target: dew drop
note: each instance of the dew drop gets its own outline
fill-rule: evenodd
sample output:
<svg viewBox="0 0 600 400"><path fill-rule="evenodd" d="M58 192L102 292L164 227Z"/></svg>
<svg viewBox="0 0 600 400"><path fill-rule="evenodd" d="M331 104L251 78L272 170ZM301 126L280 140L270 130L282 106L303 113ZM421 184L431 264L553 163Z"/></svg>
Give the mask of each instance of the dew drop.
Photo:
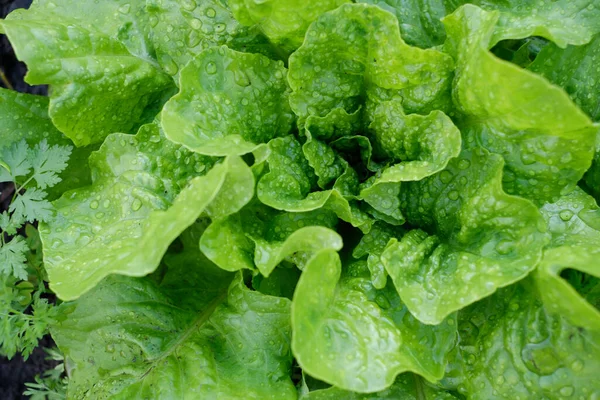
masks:
<svg viewBox="0 0 600 400"><path fill-rule="evenodd" d="M199 19L192 19L190 22L191 27L196 30L202 29L201 28L203 24L201 20Z"/></svg>
<svg viewBox="0 0 600 400"><path fill-rule="evenodd" d="M211 61L206 64L205 69L208 74L215 74L217 71L217 67L215 63Z"/></svg>
<svg viewBox="0 0 600 400"><path fill-rule="evenodd" d="M572 386L566 386L562 388L559 391L561 395L567 397L571 396L574 392L574 390Z"/></svg>
<svg viewBox="0 0 600 400"><path fill-rule="evenodd" d="M118 8L118 11L123 14L127 14L129 13L131 8L130 4L127 3Z"/></svg>
<svg viewBox="0 0 600 400"><path fill-rule="evenodd" d="M172 76L176 74L177 73L179 69L177 65L171 57L167 55L163 55L161 58L161 64L163 68L166 73Z"/></svg>
<svg viewBox="0 0 600 400"><path fill-rule="evenodd" d="M440 180L445 184L449 183L452 179L452 174L448 171L442 171L440 174Z"/></svg>
<svg viewBox="0 0 600 400"><path fill-rule="evenodd" d="M137 211L141 208L142 204L141 200L137 199L135 199L132 204L132 209L133 211Z"/></svg>
<svg viewBox="0 0 600 400"><path fill-rule="evenodd" d="M196 2L193 0L183 0L182 2L182 6L185 10L189 11L193 11L197 6Z"/></svg>
<svg viewBox="0 0 600 400"><path fill-rule="evenodd" d="M572 363L571 367L573 371L578 372L582 370L583 370L584 365L582 361L581 360L577 360Z"/></svg>
<svg viewBox="0 0 600 400"><path fill-rule="evenodd" d="M149 17L149 23L151 27L156 27L158 25L159 19L154 15L153 15Z"/></svg>
<svg viewBox="0 0 600 400"><path fill-rule="evenodd" d="M458 165L459 169L465 170L465 169L469 168L470 164L470 161L465 159L462 159L459 163Z"/></svg>
<svg viewBox="0 0 600 400"><path fill-rule="evenodd" d="M513 242L508 240L501 240L496 244L495 248L498 253L502 255L505 255L511 253L514 249L515 247Z"/></svg>
<svg viewBox="0 0 600 400"><path fill-rule="evenodd" d="M570 220L573 216L574 215L572 211L567 209L560 212L559 215L561 219L562 220L566 222Z"/></svg>
<svg viewBox="0 0 600 400"><path fill-rule="evenodd" d="M459 195L458 191L454 190L453 190L448 193L448 195L449 199L454 201L458 199Z"/></svg>
<svg viewBox="0 0 600 400"><path fill-rule="evenodd" d="M222 23L219 23L215 25L215 32L220 33L224 32L226 28L226 25Z"/></svg>
<svg viewBox="0 0 600 400"><path fill-rule="evenodd" d="M201 41L201 37L199 33L195 31L190 31L189 35L188 33L186 44L187 42L188 47L193 47L197 46L200 42Z"/></svg>
<svg viewBox="0 0 600 400"><path fill-rule="evenodd" d="M206 13L206 15L210 18L214 18L216 16L216 12L215 11L213 8L207 8Z"/></svg>
<svg viewBox="0 0 600 400"><path fill-rule="evenodd" d="M99 206L99 202L95 200L90 203L90 208L93 209L97 209Z"/></svg>

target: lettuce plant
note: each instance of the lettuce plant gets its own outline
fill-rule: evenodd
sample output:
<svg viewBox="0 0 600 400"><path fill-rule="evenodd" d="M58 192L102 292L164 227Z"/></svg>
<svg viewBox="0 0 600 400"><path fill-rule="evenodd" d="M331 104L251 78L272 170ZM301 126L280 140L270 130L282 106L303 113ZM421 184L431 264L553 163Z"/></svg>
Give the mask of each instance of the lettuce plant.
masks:
<svg viewBox="0 0 600 400"><path fill-rule="evenodd" d="M600 3L596 0L521 1L469 0L322 0L36 0L30 10L16 10L0 23L20 59L28 64L28 83L50 85L49 99L0 90L0 181L12 182L9 207L0 214L1 246L0 344L3 355L28 354L42 335L50 332L64 358L65 379L56 370L29 387L42 397L46 380L65 385L68 399L93 399L595 399L600 397L600 147ZM50 292L57 296L56 305L46 299Z"/></svg>

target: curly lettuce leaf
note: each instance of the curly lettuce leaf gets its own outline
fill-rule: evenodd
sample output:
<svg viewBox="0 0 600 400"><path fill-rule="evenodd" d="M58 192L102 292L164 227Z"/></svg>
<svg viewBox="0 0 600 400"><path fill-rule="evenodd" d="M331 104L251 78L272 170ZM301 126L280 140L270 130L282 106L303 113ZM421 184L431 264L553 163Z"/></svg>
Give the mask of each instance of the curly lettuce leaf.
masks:
<svg viewBox="0 0 600 400"><path fill-rule="evenodd" d="M157 283L152 277L138 278L115 276L108 277L91 291L74 302L63 303L60 307L62 318L52 326L52 335L71 366L68 396L76 399L190 398L296 399L296 392L290 377L292 358L290 347L290 301L251 291L246 287L240 275L234 276L208 264L194 264L171 265L165 274Z"/></svg>
<svg viewBox="0 0 600 400"><path fill-rule="evenodd" d="M282 212L263 206L255 206L251 205L226 219L214 221L204 233L200 241L200 247L203 253L217 265L225 270L233 271L245 268L250 269L257 268L263 276L268 277L278 264L286 258L299 252L306 253L312 253L325 249L340 250L342 246L342 238L333 230L339 221L333 212L321 209L307 212L292 213Z"/></svg>
<svg viewBox="0 0 600 400"><path fill-rule="evenodd" d="M367 266L370 272L373 286L377 289L384 289L387 283L387 273L381 257L391 239L404 235L404 229L396 226L390 225L380 221L377 221L369 232L363 235L355 248L353 249L352 256L357 259L367 256Z"/></svg>
<svg viewBox="0 0 600 400"><path fill-rule="evenodd" d="M58 296L66 300L74 299L90 289L107 275L114 273L136 276L142 276L154 271L170 243L204 212L216 217L223 217L239 210L253 195L254 179L249 167L239 158L229 158L217 165L204 176L200 176L211 168L216 159L197 155L169 142L160 133L156 125L146 125L137 136L112 134L99 151L91 156L90 161L94 176L94 185L67 193L54 203L58 215L39 228L44 246L44 257L51 287Z"/></svg>
<svg viewBox="0 0 600 400"><path fill-rule="evenodd" d="M326 250L316 254L307 264L297 286L292 305L292 349L299 364L308 374L342 389L359 392L374 392L383 390L392 385L398 374L407 371L413 371L432 381L442 378L446 362L446 356L455 344L456 332L456 316L450 316L437 326L427 326L415 319L400 299L392 285L378 291L371 285L368 271L364 262L358 262L343 269L338 253Z"/></svg>
<svg viewBox="0 0 600 400"><path fill-rule="evenodd" d="M535 60L528 68L532 71L541 75L553 83L565 89L571 98L593 121L600 122L600 82L600 70L597 66L597 60L600 55L600 35L596 35L589 43L581 46L570 46L564 49L552 44L545 47L539 54ZM600 151L597 140L596 153L591 167L586 173L584 177L586 185L596 198L600 198ZM600 125L596 124L599 135L600 133Z"/></svg>
<svg viewBox="0 0 600 400"><path fill-rule="evenodd" d="M552 235L552 241L534 275L535 281L540 290L540 295L547 309L551 312L561 315L572 324L600 332L600 269L597 262L600 251L600 210L594 199L579 188L567 195L562 197L557 202L545 205L541 210L548 223L549 231ZM566 271L572 272L565 276Z"/></svg>
<svg viewBox="0 0 600 400"><path fill-rule="evenodd" d="M450 96L451 70L454 64L449 56L436 50L424 50L407 45L401 38L397 20L389 13L377 7L365 4L346 4L333 11L322 14L309 29L304 43L289 59L289 81L293 92L289 99L292 108L299 118L299 123L302 128L309 116L325 117L338 107L345 110L347 115L337 114L337 118L344 117L340 123L348 125L347 119L361 108L368 114L371 107L384 100L400 96L407 113L425 113L439 108L443 109L449 104ZM364 123L368 124L369 118L364 118Z"/></svg>
<svg viewBox="0 0 600 400"><path fill-rule="evenodd" d="M410 373L406 373L398 376L393 385L382 391L367 394L352 392L335 387L312 391L305 395L300 397L300 400L337 400L341 399L348 400L396 400L400 399L405 400L447 400L458 399L452 394L429 385L418 375Z"/></svg>
<svg viewBox="0 0 600 400"><path fill-rule="evenodd" d="M444 43L445 36L445 31L440 19L446 15L454 9L448 8L453 6L450 1L438 0L359 0L358 3L366 3L376 5L388 11L396 16L398 20L403 39L410 45L426 48L433 47Z"/></svg>
<svg viewBox="0 0 600 400"><path fill-rule="evenodd" d="M600 121L600 98L598 94L600 90L600 71L597 64L597 60L600 56L600 35L596 35L589 43L581 46L570 46L564 49L552 44L544 47L528 69L543 76L551 82L565 89L575 103L595 121Z"/></svg>
<svg viewBox="0 0 600 400"><path fill-rule="evenodd" d="M250 26L257 24L269 39L285 51L290 52L299 47L302 43L309 25L323 13L336 8L342 4L350 2L347 0L327 0L316 2L309 2L301 0L229 0L229 5L236 19L242 23Z"/></svg>
<svg viewBox="0 0 600 400"><path fill-rule="evenodd" d="M600 337L597 333L571 323L564 317L550 312L540 298L540 292L546 288L539 288L528 278L521 283L502 289L492 296L460 312L459 321L460 337L458 362L462 371L462 382L457 386L460 392L474 400L506 397L562 399L596 396L599 388L597 379L600 368Z"/></svg>
<svg viewBox="0 0 600 400"><path fill-rule="evenodd" d="M188 64L181 73L180 80L181 91L167 102L162 113L162 125L166 135L169 139L201 154L221 156L226 155L238 155L252 152L259 144L268 142L272 138L285 135L291 130L294 117L287 102L289 89L286 80L286 70L282 63L273 61L262 55L242 53L224 47L207 49Z"/></svg>
<svg viewBox="0 0 600 400"><path fill-rule="evenodd" d="M379 104L373 114L373 121L369 127L376 146L376 150L382 159L397 163L381 170L377 174L361 185L359 199L364 200L380 214L387 216L386 222L402 224L404 219L400 210L399 198L402 182L417 181L434 174L445 168L450 160L459 155L461 148L461 135L459 130L442 111L434 111L425 116L415 114L405 115L400 102L389 101Z"/></svg>
<svg viewBox="0 0 600 400"><path fill-rule="evenodd" d="M594 35L600 32L600 8L594 0L557 0L551 1L535 0L444 0L450 9L454 9L463 4L469 3L480 7L487 11L500 11L498 24L492 35L491 40L493 44L506 39L519 39L534 36L539 36L550 40L563 48L569 45L581 45L589 42Z"/></svg>
<svg viewBox="0 0 600 400"><path fill-rule="evenodd" d="M264 204L276 209L291 212L303 212L326 208L336 213L339 218L364 231L368 231L372 224L372 219L358 207L351 192L353 187L358 187L358 181L356 175L352 169L348 167L340 178L338 178L331 190L319 191L312 191L317 182L317 177L305 156L301 145L294 137L289 136L281 138L273 139L268 145L270 153L267 157L269 172L262 176L257 185L257 197Z"/></svg>
<svg viewBox="0 0 600 400"><path fill-rule="evenodd" d="M72 146L72 142L54 127L48 115L48 106L49 102L47 97L30 95L0 88L0 151L24 139L31 149L44 140L50 146ZM53 200L68 190L87 185L91 183L91 175L87 160L92 151L96 150L97 146L88 146L72 149L69 159L70 161L58 176L59 182L55 183L52 187L46 188L49 200Z"/></svg>
<svg viewBox="0 0 600 400"><path fill-rule="evenodd" d="M438 324L448 315L491 294L499 288L509 285L523 278L534 269L541 257L542 249L547 242L544 220L536 207L527 200L506 194L501 185L503 162L500 156L479 149L463 151L459 158L453 159L444 171L420 181L407 184L407 190L403 192L403 201L409 223L423 229L414 229L401 238L393 239L380 257L400 296L410 310L420 321L430 324Z"/></svg>
<svg viewBox="0 0 600 400"><path fill-rule="evenodd" d="M444 20L448 35L446 47L458 61L453 91L453 97L458 109L462 114L459 124L468 146L482 146L495 153L501 154L506 161L503 181L504 187L508 193L523 196L540 204L557 199L560 195L573 189L590 165L594 151L596 128L588 117L573 103L565 92L538 75L497 58L488 51L492 44L492 35L498 27L500 14L496 12L488 12L471 5L465 5Z"/></svg>
<svg viewBox="0 0 600 400"><path fill-rule="evenodd" d="M146 48L144 24L143 2L122 0L106 2L64 0L55 2L39 0L28 10L19 9L0 21L0 25L9 38L19 59L27 63L29 70L26 82L33 84L51 84L49 114L54 124L79 147L100 142L112 132L135 132L139 126L152 120L164 102L172 93L173 84L171 78L159 69L150 57Z"/></svg>
<svg viewBox="0 0 600 400"><path fill-rule="evenodd" d="M225 45L236 50L261 53L267 55L274 54L275 51L256 26L246 27L242 26L233 16L225 1L219 0L155 0L146 2L146 9L150 31L150 39L156 52L155 56L164 71L177 78L179 71L192 59L204 50L210 47Z"/></svg>

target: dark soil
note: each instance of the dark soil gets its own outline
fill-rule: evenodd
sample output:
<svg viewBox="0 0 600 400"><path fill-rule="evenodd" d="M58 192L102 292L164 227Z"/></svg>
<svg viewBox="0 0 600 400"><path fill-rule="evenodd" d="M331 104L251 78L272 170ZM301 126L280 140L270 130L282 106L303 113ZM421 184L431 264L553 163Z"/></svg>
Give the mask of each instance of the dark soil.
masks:
<svg viewBox="0 0 600 400"><path fill-rule="evenodd" d="M42 348L47 347L53 347L54 343L49 335L40 341L40 345L25 362L21 356L15 356L11 361L0 356L0 400L13 400L27 398L21 394L26 390L25 383L34 381L35 376L55 366L56 362L45 360L46 354ZM0 78L0 87L8 87L18 91L39 94L46 94L48 89L44 86L31 86L25 83L23 79L26 72L26 66L17 60L6 36L0 34L0 73L3 73L7 81L8 85ZM4 18L9 12L17 8L27 8L32 0L0 0L0 18ZM11 184L0 184L0 213L7 208L11 196L2 196L3 193L11 192Z"/></svg>

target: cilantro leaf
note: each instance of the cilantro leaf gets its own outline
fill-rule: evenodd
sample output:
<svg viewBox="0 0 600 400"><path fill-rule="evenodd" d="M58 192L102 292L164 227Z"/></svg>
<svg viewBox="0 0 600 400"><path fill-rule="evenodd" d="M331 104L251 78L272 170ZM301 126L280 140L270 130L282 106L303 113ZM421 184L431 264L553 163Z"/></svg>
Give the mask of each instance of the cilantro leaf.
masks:
<svg viewBox="0 0 600 400"><path fill-rule="evenodd" d="M32 188L27 190L23 194L19 194L10 205L9 210L17 219L21 218L26 221L31 222L36 221L44 221L51 217L53 208L50 202L45 200L47 193L37 188Z"/></svg>
<svg viewBox="0 0 600 400"><path fill-rule="evenodd" d="M50 146L45 139L40 142L29 152L32 160L33 175L38 187L42 189L56 185L62 179L57 175L66 168L72 149L70 146L60 146L58 145Z"/></svg>
<svg viewBox="0 0 600 400"><path fill-rule="evenodd" d="M26 263L27 259L26 254L29 249L25 240L21 236L17 236L9 242L4 244L0 243L0 274L12 275L21 280L26 280L28 276L26 268Z"/></svg>
<svg viewBox="0 0 600 400"><path fill-rule="evenodd" d="M32 165L30 149L26 141L24 139L15 143L14 143L9 147L4 149L0 155L0 158L6 166L4 168L0 168L0 182L15 181L17 177L25 176L31 171Z"/></svg>

